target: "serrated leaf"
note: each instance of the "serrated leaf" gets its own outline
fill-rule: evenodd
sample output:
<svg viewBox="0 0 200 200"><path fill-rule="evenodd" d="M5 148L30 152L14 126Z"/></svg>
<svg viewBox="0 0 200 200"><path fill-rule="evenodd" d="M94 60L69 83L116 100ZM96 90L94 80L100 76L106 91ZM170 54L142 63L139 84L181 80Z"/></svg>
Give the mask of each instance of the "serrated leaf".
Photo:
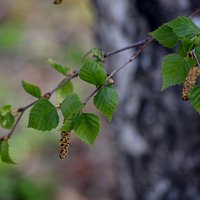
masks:
<svg viewBox="0 0 200 200"><path fill-rule="evenodd" d="M176 34L173 32L172 28L168 26L165 24L163 24L163 25L159 27L159 28L154 31L148 34L150 35L155 39L162 45L165 47L170 48L172 48L176 46L178 42L178 38Z"/></svg>
<svg viewBox="0 0 200 200"><path fill-rule="evenodd" d="M99 91L94 98L94 104L97 108L98 109L110 120L112 119L112 116L116 109L119 101L119 97L117 91L115 89L107 87L102 87Z"/></svg>
<svg viewBox="0 0 200 200"><path fill-rule="evenodd" d="M93 146L96 139L98 135L100 127L100 121L99 117L94 114L90 113L82 113L80 117L79 118L77 127L75 129L75 133L81 140L90 145Z"/></svg>
<svg viewBox="0 0 200 200"><path fill-rule="evenodd" d="M69 132L76 127L77 127L78 121L81 114L80 112L76 112L76 113L71 114L69 117L65 118L63 125L61 129L61 131L67 131Z"/></svg>
<svg viewBox="0 0 200 200"><path fill-rule="evenodd" d="M183 16L181 16L167 23L167 25L171 27L176 35L181 39L183 38L187 38L190 39L200 34L200 29L194 24L192 20L187 17Z"/></svg>
<svg viewBox="0 0 200 200"><path fill-rule="evenodd" d="M184 39L180 45L179 44L178 54L181 56L186 57L188 54L192 49L194 45L191 40L187 39Z"/></svg>
<svg viewBox="0 0 200 200"><path fill-rule="evenodd" d="M37 101L30 111L29 118L28 128L33 128L38 130L45 131L50 130L57 127L59 122L59 117L56 109L54 105L50 103L47 99L42 98Z"/></svg>
<svg viewBox="0 0 200 200"><path fill-rule="evenodd" d="M41 91L39 87L33 84L29 83L25 81L22 81L22 85L25 91L31 95L35 97L40 98L41 96Z"/></svg>
<svg viewBox="0 0 200 200"><path fill-rule="evenodd" d="M81 103L80 99L76 93L73 93L71 94L65 98L65 99L61 105L61 110L65 119L67 118L74 113L76 113L76 112L81 110L83 108L83 104Z"/></svg>
<svg viewBox="0 0 200 200"><path fill-rule="evenodd" d="M193 107L199 114L200 112L200 86L195 86L190 92L189 97L191 101Z"/></svg>
<svg viewBox="0 0 200 200"><path fill-rule="evenodd" d="M0 153L2 162L4 162L10 164L17 164L10 158L9 151L9 146L8 141L1 141L0 144Z"/></svg>
<svg viewBox="0 0 200 200"><path fill-rule="evenodd" d="M58 103L62 103L65 98L70 94L73 93L73 85L71 81L68 82L62 87L60 89L56 91L56 98L58 102Z"/></svg>
<svg viewBox="0 0 200 200"><path fill-rule="evenodd" d="M11 111L11 106L9 105L4 105L0 110L0 123L2 127L6 129L10 129L12 128L14 124L15 118L12 114Z"/></svg>
<svg viewBox="0 0 200 200"><path fill-rule="evenodd" d="M55 61L51 59L48 59L48 61L51 67L53 68L58 72L64 75L68 75L66 74L69 73L71 71L70 68L63 65L59 63L58 63Z"/></svg>
<svg viewBox="0 0 200 200"><path fill-rule="evenodd" d="M170 54L166 56L165 55L162 65L162 77L163 79L162 90L164 90L169 87L174 86L174 85L183 83L189 71L193 66L193 64L192 62L188 62L185 58L177 54Z"/></svg>
<svg viewBox="0 0 200 200"><path fill-rule="evenodd" d="M79 75L80 78L85 81L91 84L97 85L101 85L105 83L107 76L107 74L102 65L98 62L87 60L84 63L84 64L80 70Z"/></svg>

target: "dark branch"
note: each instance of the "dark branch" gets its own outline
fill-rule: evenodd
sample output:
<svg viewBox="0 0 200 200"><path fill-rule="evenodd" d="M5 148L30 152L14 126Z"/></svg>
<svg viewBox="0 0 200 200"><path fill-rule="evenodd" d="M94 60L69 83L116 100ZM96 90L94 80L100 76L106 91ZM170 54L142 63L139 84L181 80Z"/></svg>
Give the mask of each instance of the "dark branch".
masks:
<svg viewBox="0 0 200 200"><path fill-rule="evenodd" d="M0 141L8 140L13 134L21 119L23 115L26 110L34 105L38 100L35 100L35 101L31 103L26 106L22 107L17 110L18 114L19 112L20 114L15 123L13 127L9 133L1 137L0 136ZM78 72L77 71L73 71L72 75L64 79L61 83L62 84L60 84L49 92L46 93L42 96L46 98L48 95L48 100L52 95L54 93L62 87L68 82L78 76Z"/></svg>
<svg viewBox="0 0 200 200"><path fill-rule="evenodd" d="M104 57L106 58L118 53L125 51L129 49L130 49L142 46L143 45L149 40L149 37L145 38L144 40L140 41L139 41L128 46L117 50L106 53L105 53Z"/></svg>

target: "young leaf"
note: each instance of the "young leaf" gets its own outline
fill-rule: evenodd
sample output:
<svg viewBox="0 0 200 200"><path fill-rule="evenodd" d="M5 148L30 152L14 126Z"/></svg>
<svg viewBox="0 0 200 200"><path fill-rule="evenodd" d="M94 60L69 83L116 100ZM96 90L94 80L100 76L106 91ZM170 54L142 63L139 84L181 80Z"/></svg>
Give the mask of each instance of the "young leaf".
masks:
<svg viewBox="0 0 200 200"><path fill-rule="evenodd" d="M186 57L188 54L192 49L194 45L191 40L187 39L183 39L182 43L180 45L178 50L178 54L181 56Z"/></svg>
<svg viewBox="0 0 200 200"><path fill-rule="evenodd" d="M101 85L105 83L107 76L107 74L102 65L102 64L99 63L94 61L88 60L86 60L84 64L80 70L79 75L81 79L91 84L97 85Z"/></svg>
<svg viewBox="0 0 200 200"><path fill-rule="evenodd" d="M165 56L162 64L162 77L163 79L162 90L164 90L169 87L174 86L174 85L183 83L189 71L189 69L193 67L192 62L188 62L181 56L177 54L167 54L169 55Z"/></svg>
<svg viewBox="0 0 200 200"><path fill-rule="evenodd" d="M83 107L83 105L80 100L77 94L75 93L73 93L71 94L65 98L65 99L61 105L61 110L65 119L67 118L71 115L77 112L78 111L80 111Z"/></svg>
<svg viewBox="0 0 200 200"><path fill-rule="evenodd" d="M71 71L70 68L67 67L61 64L60 64L53 60L52 59L48 59L48 61L51 67L53 68L60 73L64 75L68 75L66 74L69 73Z"/></svg>
<svg viewBox="0 0 200 200"><path fill-rule="evenodd" d="M193 107L199 114L200 112L200 86L197 86L193 88L190 92L189 97L191 101Z"/></svg>
<svg viewBox="0 0 200 200"><path fill-rule="evenodd" d="M183 16L181 16L167 23L167 25L171 27L176 35L181 39L186 38L190 39L200 34L200 29L194 24L192 20L187 17Z"/></svg>
<svg viewBox="0 0 200 200"><path fill-rule="evenodd" d="M1 141L0 144L0 153L2 162L4 162L10 164L17 164L10 158L9 151L9 146L8 141Z"/></svg>
<svg viewBox="0 0 200 200"><path fill-rule="evenodd" d="M110 120L112 119L112 116L115 111L116 110L119 99L119 97L117 91L115 89L107 87L102 87L99 92L98 92L94 98L94 104L97 108L98 109Z"/></svg>
<svg viewBox="0 0 200 200"><path fill-rule="evenodd" d="M73 85L71 81L68 82L62 87L58 90L56 92L56 98L59 103L62 103L65 98L70 94L73 92Z"/></svg>
<svg viewBox="0 0 200 200"><path fill-rule="evenodd" d="M95 48L93 49L92 50L92 54L94 58L95 56L96 61L99 62L103 62L105 58L104 57L105 54L104 53L102 50Z"/></svg>
<svg viewBox="0 0 200 200"><path fill-rule="evenodd" d="M76 128L75 126L75 133L81 140L90 145L93 146L96 139L98 135L100 127L100 121L99 117L94 114L90 113L82 113L80 117L79 118L78 123Z"/></svg>
<svg viewBox="0 0 200 200"><path fill-rule="evenodd" d="M78 110L78 112L71 114L69 117L65 118L63 125L61 129L61 131L66 131L70 132L72 130L76 127L77 127L78 122L79 120L79 118L81 114Z"/></svg>
<svg viewBox="0 0 200 200"><path fill-rule="evenodd" d="M164 24L154 31L148 34L150 35L155 39L162 45L165 47L170 48L172 48L176 46L178 42L178 38L176 34L173 32L172 28L171 28L165 24Z"/></svg>
<svg viewBox="0 0 200 200"><path fill-rule="evenodd" d="M31 95L37 98L40 98L41 96L41 91L39 87L35 85L29 83L25 81L22 81L22 85L25 91Z"/></svg>
<svg viewBox="0 0 200 200"><path fill-rule="evenodd" d="M87 53L86 54L84 57L85 58L90 56L91 54L92 56L93 57L95 58L97 62L103 62L105 58L104 57L105 53L101 50L97 48L95 48L91 50Z"/></svg>
<svg viewBox="0 0 200 200"><path fill-rule="evenodd" d="M54 105L50 103L47 99L41 98L43 99L39 99L32 108L29 115L29 120L28 127L43 131L50 130L57 127L59 122L59 117L56 109Z"/></svg>
<svg viewBox="0 0 200 200"><path fill-rule="evenodd" d="M9 105L4 105L0 110L0 123L3 128L7 129L11 129L13 126L15 119L16 118L12 115L11 110L11 106Z"/></svg>

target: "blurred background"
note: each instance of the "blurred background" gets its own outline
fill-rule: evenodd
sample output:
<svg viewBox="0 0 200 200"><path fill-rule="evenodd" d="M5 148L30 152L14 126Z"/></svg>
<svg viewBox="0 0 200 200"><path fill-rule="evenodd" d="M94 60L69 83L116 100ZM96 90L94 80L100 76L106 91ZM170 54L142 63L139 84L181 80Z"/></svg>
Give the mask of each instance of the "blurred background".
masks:
<svg viewBox="0 0 200 200"><path fill-rule="evenodd" d="M91 3L87 0L65 0L61 6L55 6L51 0L32 0L28 1L18 0L0 0L0 7L0 106L6 104L10 104L14 107L19 107L33 101L33 98L24 92L21 85L21 80L27 80L40 86L43 92L47 92L53 88L64 78L48 66L47 59L51 58L59 62L76 69L80 67L81 61L81 57L89 50L95 46L94 39L94 12ZM10 154L18 165L7 165L0 162L0 199L5 200L69 200L109 199L110 193L114 185L114 177L112 169L112 152L109 142L109 132L108 127L102 129L102 133L93 150L76 138L72 137L69 157L64 160L60 160L58 154L58 149L60 134L58 130L50 132L39 132L31 129L27 129L27 119L28 115L25 114L10 143ZM79 92L82 98L86 97L92 88L86 88L82 82L74 81L75 85L75 90ZM88 104L87 109L91 110L95 109ZM7 132L1 129L1 135Z"/></svg>
<svg viewBox="0 0 200 200"><path fill-rule="evenodd" d="M102 116L102 126L100 135L93 150L73 136L68 159L60 160L58 156L59 131L41 132L26 128L28 115L24 115L20 124L10 142L10 153L17 165L9 165L0 163L0 200L125 200L200 200L200 117L191 107L190 103L182 102L180 96L182 88L179 86L161 93L161 62L164 55L173 51L164 49L154 42L138 59L120 73L115 76L115 84L120 96L120 105L112 123L108 123ZM19 108L33 100L21 87L21 81L26 80L40 86L43 92L50 91L63 77L48 66L47 59L51 58L78 70L81 64L81 57L91 48L100 46L105 52L121 48L146 37L148 32L153 30L163 23L172 19L179 15L189 15L192 11L200 6L199 0L75 0L64 0L60 6L54 6L52 0L31 0L27 1L19 0L0 0L0 105L9 104ZM134 49L109 58L106 62L106 68L109 72L126 61L133 54ZM75 89L83 99L94 88L85 86L83 82L74 79ZM90 111L96 111L90 102L86 109ZM196 16L194 20L198 21L200 17ZM0 130L2 135L7 132Z"/></svg>

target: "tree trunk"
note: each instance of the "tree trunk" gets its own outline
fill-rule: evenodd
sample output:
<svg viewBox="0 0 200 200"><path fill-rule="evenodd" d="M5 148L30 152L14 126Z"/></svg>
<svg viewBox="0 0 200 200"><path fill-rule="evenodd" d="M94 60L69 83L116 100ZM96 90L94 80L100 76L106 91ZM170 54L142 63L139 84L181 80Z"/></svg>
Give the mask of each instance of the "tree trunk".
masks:
<svg viewBox="0 0 200 200"><path fill-rule="evenodd" d="M172 88L163 92L160 91L161 85L161 60L164 55L169 52L154 42L146 49L142 55L125 69L115 76L115 84L120 96L120 105L112 123L113 127L113 139L115 142L116 160L119 181L118 186L118 195L112 199L129 200L200 200L200 117L191 107L190 103L186 103L181 100L181 87ZM93 0L97 15L96 31L97 39L101 48L105 51L121 48L146 37L148 32L153 30L163 23L172 19L178 15L186 15L190 14L192 10L200 5L200 1L190 0L102 0ZM113 69L126 62L133 53L133 50L121 53L107 60L106 65L108 71L112 71Z"/></svg>

